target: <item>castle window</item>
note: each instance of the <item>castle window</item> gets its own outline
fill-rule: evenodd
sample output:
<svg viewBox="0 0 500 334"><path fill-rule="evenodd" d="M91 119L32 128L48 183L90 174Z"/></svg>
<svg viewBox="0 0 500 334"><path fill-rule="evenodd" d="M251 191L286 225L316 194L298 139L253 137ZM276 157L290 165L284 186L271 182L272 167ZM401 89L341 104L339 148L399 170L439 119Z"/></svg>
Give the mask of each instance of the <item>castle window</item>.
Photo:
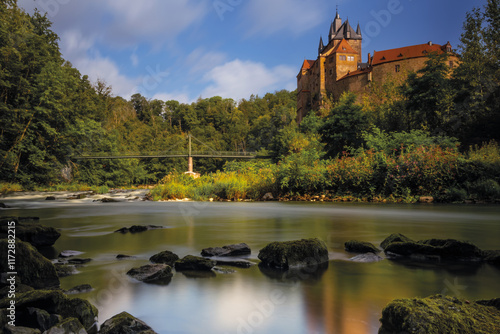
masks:
<svg viewBox="0 0 500 334"><path fill-rule="evenodd" d="M334 75L333 74L333 70L331 68L330 70L330 76Z"/></svg>
<svg viewBox="0 0 500 334"><path fill-rule="evenodd" d="M396 73L400 72L400 65L395 65L395 71Z"/></svg>
<svg viewBox="0 0 500 334"><path fill-rule="evenodd" d="M354 56L348 56L348 61L354 61Z"/></svg>
<svg viewBox="0 0 500 334"><path fill-rule="evenodd" d="M340 55L339 58L339 60L343 61L341 60L345 61L346 60L346 56L344 55Z"/></svg>

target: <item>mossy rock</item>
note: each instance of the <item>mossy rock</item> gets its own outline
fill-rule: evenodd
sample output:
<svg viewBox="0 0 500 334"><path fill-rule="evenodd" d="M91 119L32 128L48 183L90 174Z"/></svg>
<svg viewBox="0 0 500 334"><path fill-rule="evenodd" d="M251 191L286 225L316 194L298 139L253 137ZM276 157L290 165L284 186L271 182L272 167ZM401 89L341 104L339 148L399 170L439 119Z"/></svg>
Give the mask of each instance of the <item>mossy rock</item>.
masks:
<svg viewBox="0 0 500 334"><path fill-rule="evenodd" d="M74 318L69 318L65 319L55 326L51 327L50 329L43 333L44 334L63 334L67 333L82 334L88 334L88 333L78 319Z"/></svg>
<svg viewBox="0 0 500 334"><path fill-rule="evenodd" d="M394 233L396 234L392 234L381 242L380 247L385 250L388 245L394 242L411 242L415 241L399 233Z"/></svg>
<svg viewBox="0 0 500 334"><path fill-rule="evenodd" d="M379 331L380 334L413 333L437 334L448 333L475 334L483 334L500 333L500 311L494 307L481 305L475 302L471 302L447 296L436 295L426 298L402 299L395 300L388 304L383 310L381 320L382 326Z"/></svg>
<svg viewBox="0 0 500 334"><path fill-rule="evenodd" d="M70 265L62 263L57 263L53 266L55 266L56 272L59 278L70 276L75 274L79 272L78 271L75 265Z"/></svg>
<svg viewBox="0 0 500 334"><path fill-rule="evenodd" d="M179 260L179 256L172 252L167 250L154 255L149 259L152 263L165 264L170 266L173 267L175 262Z"/></svg>
<svg viewBox="0 0 500 334"><path fill-rule="evenodd" d="M345 243L345 250L349 252L356 253L378 253L381 251L371 243L354 240L350 240Z"/></svg>
<svg viewBox="0 0 500 334"><path fill-rule="evenodd" d="M416 259L431 260L433 259L438 260L458 260L479 261L483 259L484 253L475 245L469 242L450 239L431 239L415 242L394 242L388 245L385 249L386 254L393 254L406 257L412 257Z"/></svg>
<svg viewBox="0 0 500 334"><path fill-rule="evenodd" d="M131 268L126 274L138 280L146 283L159 284L169 284L173 275L171 267L165 264L150 264L135 268Z"/></svg>
<svg viewBox="0 0 500 334"><path fill-rule="evenodd" d="M28 242L34 246L39 247L52 246L60 236L61 234L54 228L35 223L24 223L21 217L17 218L13 217L2 217L0 220L0 236L7 234L8 226L8 221L15 221L16 223L15 227L16 233L16 237L23 241ZM33 221L33 219L25 219L25 221Z"/></svg>
<svg viewBox="0 0 500 334"><path fill-rule="evenodd" d="M326 245L323 241L316 238L309 239L305 239L292 241L270 243L259 252L258 257L262 262L263 265L273 268L282 269L287 269L295 267L315 266L328 261L328 250Z"/></svg>
<svg viewBox="0 0 500 334"><path fill-rule="evenodd" d="M487 250L483 252L483 253L485 261L491 264L496 266L500 266L500 250Z"/></svg>
<svg viewBox="0 0 500 334"><path fill-rule="evenodd" d="M42 333L39 329L35 329L27 327L15 326L7 325L3 328L3 332L1 333L8 334L42 334Z"/></svg>
<svg viewBox="0 0 500 334"><path fill-rule="evenodd" d="M154 330L144 322L126 312L123 312L105 321L102 325L99 333L102 334L157 334Z"/></svg>
<svg viewBox="0 0 500 334"><path fill-rule="evenodd" d="M491 306L497 308L500 312L500 298L494 298L496 299L486 300L480 300L475 302L479 304L482 305L487 306Z"/></svg>
<svg viewBox="0 0 500 334"><path fill-rule="evenodd" d="M211 257L217 256L222 257L226 257L247 255L251 254L251 250L249 246L245 243L241 243L237 244L234 244L221 247L216 247L203 249L201 253L202 256Z"/></svg>
<svg viewBox="0 0 500 334"><path fill-rule="evenodd" d="M59 279L56 272L55 266L47 259L40 254L33 246L28 243L16 240L15 244L16 250L16 265L17 277L21 282L21 283L37 289L60 287ZM7 265L8 261L7 252L2 251L0 254L0 272L9 272ZM7 239L0 239L0 249L7 250L9 244Z"/></svg>
<svg viewBox="0 0 500 334"><path fill-rule="evenodd" d="M18 280L16 282L16 289L15 287L16 293L25 293L23 292L33 291L34 289L33 287L17 282ZM0 289L0 299L5 298L8 296L10 290L10 286L6 286Z"/></svg>
<svg viewBox="0 0 500 334"><path fill-rule="evenodd" d="M212 269L217 263L215 260L208 259L206 258L189 255L175 262L175 269L178 271L211 271Z"/></svg>
<svg viewBox="0 0 500 334"><path fill-rule="evenodd" d="M60 315L63 319L70 318L76 318L84 327L89 334L97 333L97 328L96 323L98 312L97 308L85 300L77 298L68 298L62 291L40 290L36 290L16 295L16 325L23 326L30 325L22 323L23 319L31 319L29 310L32 308L43 310L52 315ZM0 302L0 309L7 309L10 299L2 299Z"/></svg>

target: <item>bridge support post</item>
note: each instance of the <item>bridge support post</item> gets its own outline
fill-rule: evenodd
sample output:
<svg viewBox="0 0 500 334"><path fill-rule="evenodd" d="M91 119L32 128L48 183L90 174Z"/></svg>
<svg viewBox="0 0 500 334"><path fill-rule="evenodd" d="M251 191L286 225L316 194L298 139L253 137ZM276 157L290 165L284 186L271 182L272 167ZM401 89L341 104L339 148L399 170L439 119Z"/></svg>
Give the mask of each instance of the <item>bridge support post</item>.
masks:
<svg viewBox="0 0 500 334"><path fill-rule="evenodd" d="M192 152L191 145L192 141L191 138L191 134L189 134L188 137L188 142L189 140L188 147L188 152L189 150L188 157L188 171L189 173L193 173L193 163Z"/></svg>

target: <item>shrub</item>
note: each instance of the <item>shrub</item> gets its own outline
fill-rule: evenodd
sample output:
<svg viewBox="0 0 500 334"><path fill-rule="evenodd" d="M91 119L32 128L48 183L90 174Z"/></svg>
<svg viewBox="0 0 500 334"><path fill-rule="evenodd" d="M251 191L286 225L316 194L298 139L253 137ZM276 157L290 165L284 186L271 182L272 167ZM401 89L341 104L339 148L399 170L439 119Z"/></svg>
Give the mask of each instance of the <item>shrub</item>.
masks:
<svg viewBox="0 0 500 334"><path fill-rule="evenodd" d="M485 180L479 180L473 183L469 187L469 191L473 197L480 199L500 199L500 185L496 181L491 179Z"/></svg>

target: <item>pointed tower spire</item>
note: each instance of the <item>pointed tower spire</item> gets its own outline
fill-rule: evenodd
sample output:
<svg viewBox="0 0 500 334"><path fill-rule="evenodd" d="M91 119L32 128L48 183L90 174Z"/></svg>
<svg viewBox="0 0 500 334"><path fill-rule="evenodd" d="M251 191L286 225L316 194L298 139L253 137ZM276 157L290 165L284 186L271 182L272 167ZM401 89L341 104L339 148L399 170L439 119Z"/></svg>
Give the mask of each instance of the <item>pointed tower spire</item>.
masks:
<svg viewBox="0 0 500 334"><path fill-rule="evenodd" d="M333 23L334 36L336 34L341 27L342 23L342 21L339 15L338 11L338 7L337 5L337 10L335 19Z"/></svg>
<svg viewBox="0 0 500 334"><path fill-rule="evenodd" d="M321 35L318 49L318 55L320 55L324 48L324 44L322 38L322 37Z"/></svg>
<svg viewBox="0 0 500 334"><path fill-rule="evenodd" d="M361 30L359 22L358 21L357 30L356 31L357 35L362 36Z"/></svg>
<svg viewBox="0 0 500 334"><path fill-rule="evenodd" d="M330 27L329 36L329 41L330 43L332 39L333 39L336 34L336 30L334 28L334 23L333 21Z"/></svg>
<svg viewBox="0 0 500 334"><path fill-rule="evenodd" d="M346 39L351 39L352 35L351 33L351 29L352 29L349 23L348 18L347 18L345 23L344 26L344 35Z"/></svg>

